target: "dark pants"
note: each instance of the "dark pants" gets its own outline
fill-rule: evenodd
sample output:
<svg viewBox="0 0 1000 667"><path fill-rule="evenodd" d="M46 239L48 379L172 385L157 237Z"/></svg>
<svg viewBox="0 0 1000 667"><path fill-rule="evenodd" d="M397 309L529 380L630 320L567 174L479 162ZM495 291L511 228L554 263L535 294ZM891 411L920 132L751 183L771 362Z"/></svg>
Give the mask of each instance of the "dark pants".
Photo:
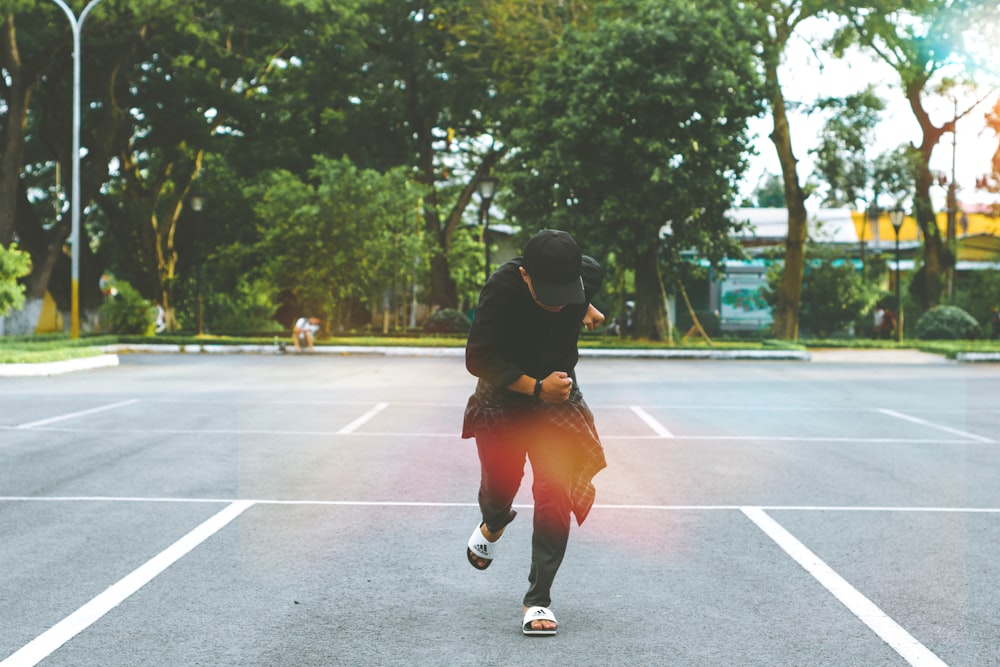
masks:
<svg viewBox="0 0 1000 667"><path fill-rule="evenodd" d="M522 602L526 606L551 606L550 588L564 556L570 530L573 441L560 431L544 425L533 428L527 424L514 430L477 436L477 445L482 473L479 495L479 503L486 526L492 533L500 530L512 520L511 507L522 480L526 458L530 461L534 480L533 486L534 506L531 567L529 575L529 589Z"/></svg>

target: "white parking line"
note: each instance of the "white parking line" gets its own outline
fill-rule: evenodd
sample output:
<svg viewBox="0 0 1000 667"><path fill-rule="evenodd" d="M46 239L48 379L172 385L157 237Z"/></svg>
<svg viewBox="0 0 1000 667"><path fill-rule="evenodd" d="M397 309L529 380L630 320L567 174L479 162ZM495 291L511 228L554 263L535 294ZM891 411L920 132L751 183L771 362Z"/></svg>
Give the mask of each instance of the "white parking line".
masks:
<svg viewBox="0 0 1000 667"><path fill-rule="evenodd" d="M897 412L889 409L877 409L880 413L900 419L946 432L954 434L980 442L987 443L995 443L995 441L989 438L975 434L970 433L938 424L916 417Z"/></svg>
<svg viewBox="0 0 1000 667"><path fill-rule="evenodd" d="M947 666L942 660L913 637L878 607L838 574L759 507L744 507L741 511L769 537L864 623L911 665Z"/></svg>
<svg viewBox="0 0 1000 667"><path fill-rule="evenodd" d="M632 405L629 409L634 413L654 431L659 437L666 438L674 438L673 434L657 420L639 406Z"/></svg>
<svg viewBox="0 0 1000 667"><path fill-rule="evenodd" d="M253 505L283 505L415 507L436 508L459 507L478 507L478 502L398 501L378 501L265 499L206 498L119 496L0 496L0 502L112 502L135 503L222 504L247 502ZM839 512L981 514L1000 514L1000 507L994 507L869 506L761 505L753 508L766 511L809 512ZM598 504L593 505L595 509L611 510L688 511L743 511L747 505L667 505L645 504Z"/></svg>
<svg viewBox="0 0 1000 667"><path fill-rule="evenodd" d="M380 403L360 417L336 432L338 435L351 434L358 428L387 407L389 403Z"/></svg>
<svg viewBox="0 0 1000 667"><path fill-rule="evenodd" d="M204 522L165 550L126 576L0 663L0 667L31 667L39 663L68 641L94 623L178 560L221 529L255 503L251 501L236 501Z"/></svg>
<svg viewBox="0 0 1000 667"><path fill-rule="evenodd" d="M28 429L91 414L97 413L137 403L139 399L132 399L123 401L86 410L67 414L23 424L17 426L18 429Z"/></svg>
<svg viewBox="0 0 1000 667"><path fill-rule="evenodd" d="M661 425L659 433L647 435L621 434L600 434L601 441L637 441L670 439L680 441L715 442L765 442L871 444L905 444L971 445L967 436L960 439L926 438L873 438L830 436L739 435L674 435ZM376 408L338 431L314 431L263 429L220 429L116 428L113 433L120 435L130 434L145 435L212 435L317 437L343 435L376 438L421 438L444 439L460 438L458 431L442 432L391 432L377 431L354 432L357 428L384 408ZM31 429L40 432L63 433L102 433L107 431L103 428L84 428L54 427ZM17 430L21 427L0 425L0 431ZM991 439L985 444L996 444Z"/></svg>

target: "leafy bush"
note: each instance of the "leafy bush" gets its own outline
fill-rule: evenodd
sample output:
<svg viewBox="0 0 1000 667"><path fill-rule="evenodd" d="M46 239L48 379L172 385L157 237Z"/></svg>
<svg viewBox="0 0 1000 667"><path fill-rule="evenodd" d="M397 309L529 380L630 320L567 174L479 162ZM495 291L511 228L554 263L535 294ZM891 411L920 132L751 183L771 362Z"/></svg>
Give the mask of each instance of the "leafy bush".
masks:
<svg viewBox="0 0 1000 667"><path fill-rule="evenodd" d="M11 309L18 310L24 305L24 286L17 283L18 279L28 275L31 270L31 264L30 255L26 252L18 250L16 244L11 244L9 248L0 247L0 316L4 315Z"/></svg>
<svg viewBox="0 0 1000 667"><path fill-rule="evenodd" d="M205 325L208 330L214 332L280 332L284 328L273 319L276 309L265 283L260 281L250 282L241 278L232 292L216 292L205 297L204 313Z"/></svg>
<svg viewBox="0 0 1000 667"><path fill-rule="evenodd" d="M917 338L923 340L965 340L978 338L980 331L980 326L976 319L960 308L948 305L931 308L917 321L916 332Z"/></svg>
<svg viewBox="0 0 1000 667"><path fill-rule="evenodd" d="M957 282L955 299L952 305L960 307L982 324L983 336L990 336L990 322L992 318L992 308L1000 303L1000 271L994 270L984 270L982 271L959 271L956 276Z"/></svg>
<svg viewBox="0 0 1000 667"><path fill-rule="evenodd" d="M455 309L441 309L431 314L425 321L423 325L423 329L424 333L434 333L445 334L452 333L467 334L470 330L471 324L468 318L462 313Z"/></svg>
<svg viewBox="0 0 1000 667"><path fill-rule="evenodd" d="M808 260L803 279L799 317L800 328L819 338L827 337L843 329L860 318L874 303L878 295L874 289L866 285L861 274L852 263L832 258ZM767 284L761 292L772 308L776 307L781 290L783 264L775 263L768 272Z"/></svg>
<svg viewBox="0 0 1000 667"><path fill-rule="evenodd" d="M124 281L117 281L116 286L118 291L117 295L108 299L100 310L100 317L103 328L110 333L123 334L136 334L145 335L151 333L156 317L156 307L150 302L143 298L137 290Z"/></svg>

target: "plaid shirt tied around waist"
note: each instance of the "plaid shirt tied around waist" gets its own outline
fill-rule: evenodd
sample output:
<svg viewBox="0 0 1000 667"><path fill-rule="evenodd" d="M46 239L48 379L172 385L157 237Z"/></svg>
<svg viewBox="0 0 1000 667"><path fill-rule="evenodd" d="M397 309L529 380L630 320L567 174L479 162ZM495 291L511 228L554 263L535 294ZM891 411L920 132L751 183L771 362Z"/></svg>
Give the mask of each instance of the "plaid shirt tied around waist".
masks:
<svg viewBox="0 0 1000 667"><path fill-rule="evenodd" d="M567 401L562 403L550 403L502 389L496 390L480 379L475 392L469 399L465 410L462 437L471 438L483 433L499 433L513 430L514 425L523 421L526 417L533 418L572 436L578 444L577 453L572 463L574 467L570 497L578 525L582 525L593 506L596 494L592 478L607 465L603 448L596 430L593 415L575 384Z"/></svg>

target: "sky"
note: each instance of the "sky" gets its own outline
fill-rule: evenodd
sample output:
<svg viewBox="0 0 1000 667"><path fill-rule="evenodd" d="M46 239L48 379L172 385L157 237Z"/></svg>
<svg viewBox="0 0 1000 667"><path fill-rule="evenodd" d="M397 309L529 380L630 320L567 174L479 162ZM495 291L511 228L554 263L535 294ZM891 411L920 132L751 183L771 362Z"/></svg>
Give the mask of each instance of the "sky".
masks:
<svg viewBox="0 0 1000 667"><path fill-rule="evenodd" d="M888 106L879 125L873 155L888 151L905 142L921 143L920 129L901 91L896 73L887 65L858 52L841 61L821 53L823 61L804 39L796 38L790 44L779 75L787 101L810 103L822 97L843 96L859 92L869 83L874 84L876 93L886 100ZM990 171L991 158L1000 140L985 124L984 117L1000 95L998 88L981 104L958 123L955 159L959 202L967 203L996 201L996 195L974 190L976 178ZM780 167L775 149L768 136L773 124L768 114L750 124L759 155L751 160L751 167L741 186L741 195L749 196L765 173L780 174ZM793 111L789 115L793 149L799 161L799 179L803 184L814 169L809 149L816 147L824 118L819 114L809 115ZM933 155L930 168L952 174L952 137L951 133L944 135ZM954 117L954 104L949 98L933 102L925 101L936 126ZM811 24L802 24L811 35L820 35L830 29L830 24L815 21ZM944 209L945 192L943 187L933 187L932 196L937 207ZM809 209L819 208L815 197L806 202Z"/></svg>

